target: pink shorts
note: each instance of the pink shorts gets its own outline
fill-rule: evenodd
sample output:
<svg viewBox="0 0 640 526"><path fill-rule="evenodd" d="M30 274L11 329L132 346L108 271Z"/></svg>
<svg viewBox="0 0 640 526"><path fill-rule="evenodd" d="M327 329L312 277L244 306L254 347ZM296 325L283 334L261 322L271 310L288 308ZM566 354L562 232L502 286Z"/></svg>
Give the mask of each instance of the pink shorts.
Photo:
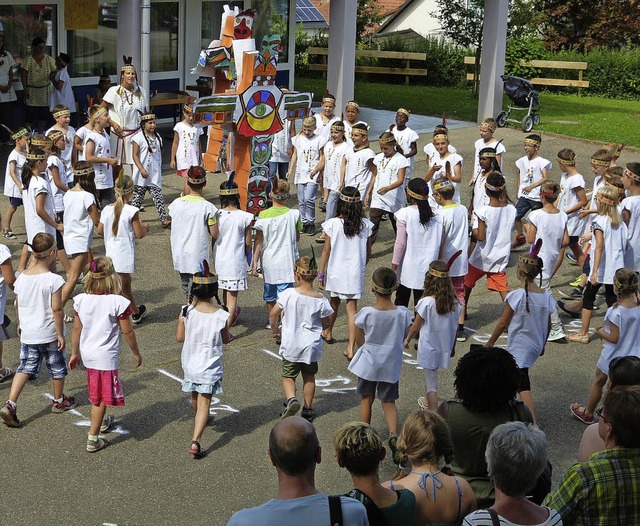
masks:
<svg viewBox="0 0 640 526"><path fill-rule="evenodd" d="M91 404L96 405L103 403L107 406L121 406L125 405L125 400L122 386L117 370L98 370L86 368L89 394L89 400Z"/></svg>
<svg viewBox="0 0 640 526"><path fill-rule="evenodd" d="M177 175L183 178L187 178L189 169L184 169L180 170L177 170Z"/></svg>
<svg viewBox="0 0 640 526"><path fill-rule="evenodd" d="M465 303L465 293L464 282L465 276L458 276L456 277L451 277L451 279L454 289L456 295L460 302L464 305Z"/></svg>

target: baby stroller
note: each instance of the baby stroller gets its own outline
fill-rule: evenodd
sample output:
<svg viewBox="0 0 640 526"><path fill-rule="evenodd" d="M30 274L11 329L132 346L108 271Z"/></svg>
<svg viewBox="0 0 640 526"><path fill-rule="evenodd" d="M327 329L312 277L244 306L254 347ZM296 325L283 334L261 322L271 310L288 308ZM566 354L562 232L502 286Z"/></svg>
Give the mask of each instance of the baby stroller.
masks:
<svg viewBox="0 0 640 526"><path fill-rule="evenodd" d="M538 92L534 90L530 81L522 78L502 75L504 90L513 105L509 104L507 111L503 111L497 116L496 120L498 127L503 127L507 126L508 122L520 123L523 131L526 133L530 132L534 126L540 124L540 116L538 112L540 107L540 103L538 99ZM519 111L526 111L527 113L521 121L509 118L512 110Z"/></svg>

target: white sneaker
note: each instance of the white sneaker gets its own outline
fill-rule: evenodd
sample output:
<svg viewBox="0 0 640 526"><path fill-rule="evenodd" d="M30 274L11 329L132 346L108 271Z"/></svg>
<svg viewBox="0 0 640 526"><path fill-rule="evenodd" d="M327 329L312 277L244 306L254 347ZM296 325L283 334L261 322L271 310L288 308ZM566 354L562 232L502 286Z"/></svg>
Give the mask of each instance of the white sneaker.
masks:
<svg viewBox="0 0 640 526"><path fill-rule="evenodd" d="M551 330L547 339L547 342L554 342L562 340L566 338L566 334L564 333L563 329L559 328L561 329L553 329Z"/></svg>

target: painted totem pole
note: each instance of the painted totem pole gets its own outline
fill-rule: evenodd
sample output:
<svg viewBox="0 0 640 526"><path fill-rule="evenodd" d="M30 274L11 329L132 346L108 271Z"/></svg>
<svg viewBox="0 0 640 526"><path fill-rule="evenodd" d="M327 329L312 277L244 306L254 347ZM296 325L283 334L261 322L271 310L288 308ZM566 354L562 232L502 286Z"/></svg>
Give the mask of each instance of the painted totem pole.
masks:
<svg viewBox="0 0 640 526"><path fill-rule="evenodd" d="M266 207L267 199L268 166L273 138L290 121L306 117L310 112L312 94L289 92L275 86L280 36L272 35L264 37L260 52L255 50L255 43L251 35L253 20L253 11L230 10L226 5L222 20L220 40L213 41L208 48L201 51L197 67L191 72L212 78L213 95L199 98L193 105L194 126L209 127L207 150L204 156L204 167L210 171L235 171L235 179L240 190L241 205L248 211L256 215Z"/></svg>

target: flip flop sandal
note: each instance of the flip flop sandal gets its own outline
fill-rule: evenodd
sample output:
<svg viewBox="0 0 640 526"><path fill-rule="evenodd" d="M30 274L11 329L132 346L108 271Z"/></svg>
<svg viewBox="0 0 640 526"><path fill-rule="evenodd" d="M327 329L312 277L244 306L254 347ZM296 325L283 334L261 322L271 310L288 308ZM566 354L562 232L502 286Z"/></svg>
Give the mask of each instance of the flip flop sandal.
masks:
<svg viewBox="0 0 640 526"><path fill-rule="evenodd" d="M333 337L329 338L324 338L326 337L322 336L322 340L328 344L331 345L336 343L336 341Z"/></svg>
<svg viewBox="0 0 640 526"><path fill-rule="evenodd" d="M205 456L205 452L202 449L199 443L199 442L194 440L193 442L192 440L191 446L188 452L195 458L201 458Z"/></svg>
<svg viewBox="0 0 640 526"><path fill-rule="evenodd" d="M421 409L425 410L429 409L428 407L428 403L426 399L426 397L422 396L418 398L418 404Z"/></svg>
<svg viewBox="0 0 640 526"><path fill-rule="evenodd" d="M588 334L584 335L576 333L577 334L573 334L566 336L566 339L571 342L579 343L584 344L588 344L590 341L590 335Z"/></svg>
<svg viewBox="0 0 640 526"><path fill-rule="evenodd" d="M585 424L589 425L593 423L594 419L593 415L586 414L586 408L581 405L577 403L573 403L570 407L571 412L573 416Z"/></svg>

